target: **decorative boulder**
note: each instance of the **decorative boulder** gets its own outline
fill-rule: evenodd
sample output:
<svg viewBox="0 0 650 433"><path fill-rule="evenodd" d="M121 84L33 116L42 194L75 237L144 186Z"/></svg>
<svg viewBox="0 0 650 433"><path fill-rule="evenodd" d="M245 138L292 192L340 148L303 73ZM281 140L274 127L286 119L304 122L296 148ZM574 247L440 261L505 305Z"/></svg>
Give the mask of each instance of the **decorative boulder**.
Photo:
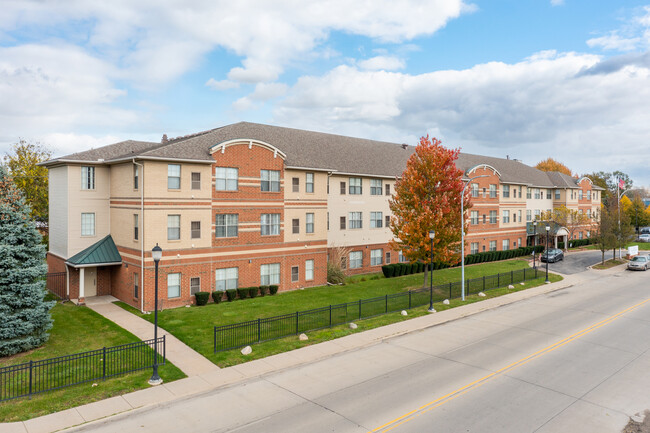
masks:
<svg viewBox="0 0 650 433"><path fill-rule="evenodd" d="M508 285L508 289L514 289L514 286L512 285Z"/></svg>
<svg viewBox="0 0 650 433"><path fill-rule="evenodd" d="M302 341L306 341L308 340L308 336L305 334L303 333L299 335L299 340Z"/></svg>
<svg viewBox="0 0 650 433"><path fill-rule="evenodd" d="M436 308L430 308L432 309L426 310L430 313L435 313L438 312L434 309Z"/></svg>
<svg viewBox="0 0 650 433"><path fill-rule="evenodd" d="M478 295L480 297L486 297L486 294L483 292L479 292Z"/></svg>
<svg viewBox="0 0 650 433"><path fill-rule="evenodd" d="M251 346L245 346L241 351L242 355L248 355L252 353L252 349Z"/></svg>
<svg viewBox="0 0 650 433"><path fill-rule="evenodd" d="M520 285L523 286L526 284L523 282L521 282Z"/></svg>
<svg viewBox="0 0 650 433"><path fill-rule="evenodd" d="M406 310L402 310L401 313L402 316L407 316L408 314Z"/></svg>
<svg viewBox="0 0 650 433"><path fill-rule="evenodd" d="M349 326L350 329L356 329L359 327L354 323L350 323Z"/></svg>
<svg viewBox="0 0 650 433"><path fill-rule="evenodd" d="M449 299L445 299L443 302L443 304L447 305L451 304L450 303Z"/></svg>

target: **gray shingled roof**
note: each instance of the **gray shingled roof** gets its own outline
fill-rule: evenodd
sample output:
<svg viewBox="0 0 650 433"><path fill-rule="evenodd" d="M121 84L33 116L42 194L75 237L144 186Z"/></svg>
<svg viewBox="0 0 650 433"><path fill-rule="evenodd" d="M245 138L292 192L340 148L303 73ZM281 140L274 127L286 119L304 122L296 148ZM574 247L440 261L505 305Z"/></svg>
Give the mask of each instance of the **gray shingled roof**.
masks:
<svg viewBox="0 0 650 433"><path fill-rule="evenodd" d="M236 139L250 139L259 140L273 145L286 155L285 166L329 170L345 173L398 177L403 171L410 156L414 151L415 147L401 144L281 127L245 122L241 122L171 140L164 144L129 140L100 148L74 154L48 161L45 165L49 165L60 160L69 161L94 161L103 158L107 164L112 161L132 157L193 160L210 162L214 160L210 154L210 148L220 143ZM456 163L458 167L464 171L481 164L487 164L500 171L502 182L525 184L541 187L577 187L575 179L557 172L547 173L524 164L516 160L461 153Z"/></svg>

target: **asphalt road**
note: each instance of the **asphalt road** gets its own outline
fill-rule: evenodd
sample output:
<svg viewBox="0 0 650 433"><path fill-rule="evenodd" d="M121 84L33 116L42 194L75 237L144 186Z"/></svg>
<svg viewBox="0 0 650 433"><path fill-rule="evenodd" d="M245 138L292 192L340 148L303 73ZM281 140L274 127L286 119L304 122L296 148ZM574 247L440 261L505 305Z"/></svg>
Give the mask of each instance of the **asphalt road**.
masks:
<svg viewBox="0 0 650 433"><path fill-rule="evenodd" d="M270 374L264 377L148 409L110 418L101 423L80 427L74 431L113 432L292 432L478 432L482 433L567 432L577 433L621 432L631 416L650 408L650 290L647 272L584 273L584 283L406 335L386 340L380 344L339 355L294 369Z"/></svg>
<svg viewBox="0 0 650 433"><path fill-rule="evenodd" d="M585 250L587 251L565 253L565 257L564 260L554 263L549 263L549 272L554 272L567 275L586 271L588 267L601 262L602 254L600 250ZM538 263L538 266L543 270L545 269L546 263ZM606 253L605 259L607 260L611 258L611 251Z"/></svg>

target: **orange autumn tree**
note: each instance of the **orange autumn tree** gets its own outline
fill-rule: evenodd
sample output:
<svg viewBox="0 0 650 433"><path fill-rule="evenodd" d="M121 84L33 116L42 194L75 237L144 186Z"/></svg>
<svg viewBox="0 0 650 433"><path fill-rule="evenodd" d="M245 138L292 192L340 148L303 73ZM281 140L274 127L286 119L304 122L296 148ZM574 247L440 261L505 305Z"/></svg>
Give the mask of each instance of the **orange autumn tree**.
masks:
<svg viewBox="0 0 650 433"><path fill-rule="evenodd" d="M421 138L419 144L409 159L405 170L395 186L395 193L388 203L393 215L390 228L394 236L391 245L392 249L401 251L410 262L420 260L427 262L431 261L429 230L435 230L433 261L453 264L461 260L459 244L461 239L460 223L461 195L464 185L462 179L463 172L455 166L455 162L459 153L459 149L451 150L443 147L438 139L426 137ZM464 204L466 213L470 206L469 193L467 190Z"/></svg>
<svg viewBox="0 0 650 433"><path fill-rule="evenodd" d="M539 162L535 167L536 168L542 171L549 172L559 172L567 175L572 176L571 170L565 165L560 162L553 159L549 157L545 160Z"/></svg>

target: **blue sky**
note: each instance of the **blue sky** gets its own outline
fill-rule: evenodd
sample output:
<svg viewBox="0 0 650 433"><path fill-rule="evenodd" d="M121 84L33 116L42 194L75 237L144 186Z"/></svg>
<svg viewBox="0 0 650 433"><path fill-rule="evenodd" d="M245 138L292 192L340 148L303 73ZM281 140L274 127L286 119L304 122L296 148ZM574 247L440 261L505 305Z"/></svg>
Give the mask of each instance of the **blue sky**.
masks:
<svg viewBox="0 0 650 433"><path fill-rule="evenodd" d="M212 1L59 1L5 0L0 18L0 155L20 138L43 142L60 155L127 139L159 140L163 133L173 137L241 121L251 121L412 144L425 133L440 138L444 144L471 153L518 158L531 165L551 155L578 173L621 170L631 175L636 184L650 187L650 2L618 1L532 0L528 1L392 0L351 3L343 0Z"/></svg>

